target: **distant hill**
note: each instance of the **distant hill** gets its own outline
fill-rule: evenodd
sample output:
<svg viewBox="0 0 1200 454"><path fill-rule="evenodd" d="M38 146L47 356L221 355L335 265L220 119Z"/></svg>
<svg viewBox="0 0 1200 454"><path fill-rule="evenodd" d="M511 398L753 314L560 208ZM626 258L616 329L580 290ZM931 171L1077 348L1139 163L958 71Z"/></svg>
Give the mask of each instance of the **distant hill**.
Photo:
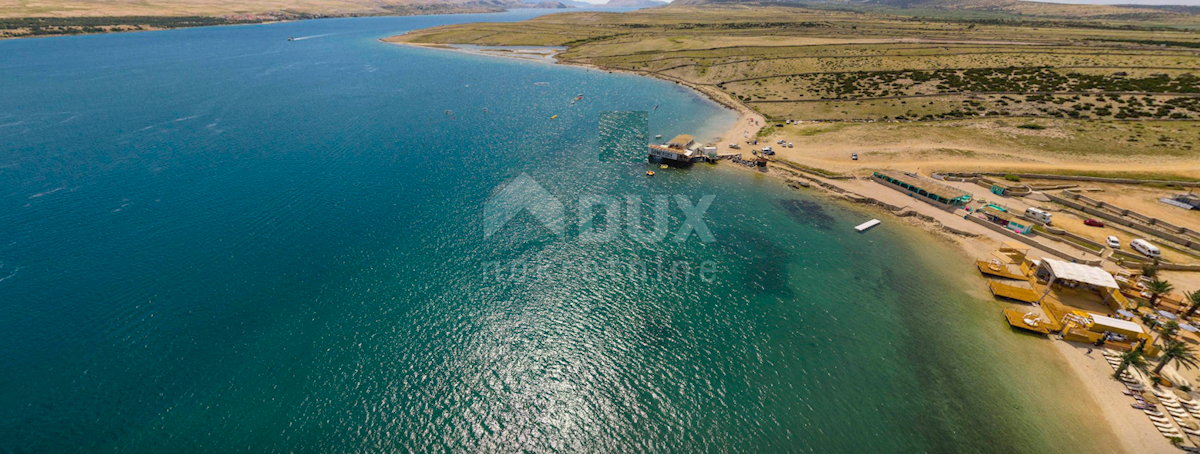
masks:
<svg viewBox="0 0 1200 454"><path fill-rule="evenodd" d="M610 7L631 8L643 8L664 6L668 5L669 2L653 0L609 0L604 6Z"/></svg>
<svg viewBox="0 0 1200 454"><path fill-rule="evenodd" d="M0 0L0 18L42 17L47 18L89 17L218 17L234 19L259 18L264 19L375 15L396 15L501 11L514 8L528 8L533 6L520 0L270 0L54 0L22 1ZM558 4L576 3L570 0L546 2L546 7L554 7ZM534 4L547 0L536 0Z"/></svg>
<svg viewBox="0 0 1200 454"><path fill-rule="evenodd" d="M566 7L573 8L585 8L598 6L593 4L580 1L568 0L558 0L560 1L550 2L551 3L560 3ZM519 0L523 3L533 5L537 5L542 4L547 2L540 0Z"/></svg>
<svg viewBox="0 0 1200 454"><path fill-rule="evenodd" d="M903 15L952 17L956 14L968 14L976 18L1047 18L1077 20L1154 21L1178 22L1182 20L1191 23L1189 17L1200 13L1200 6L1119 5L1065 4L1014 0L676 0L670 4L674 7L709 5L744 5L808 7L819 9L829 8L889 12Z"/></svg>

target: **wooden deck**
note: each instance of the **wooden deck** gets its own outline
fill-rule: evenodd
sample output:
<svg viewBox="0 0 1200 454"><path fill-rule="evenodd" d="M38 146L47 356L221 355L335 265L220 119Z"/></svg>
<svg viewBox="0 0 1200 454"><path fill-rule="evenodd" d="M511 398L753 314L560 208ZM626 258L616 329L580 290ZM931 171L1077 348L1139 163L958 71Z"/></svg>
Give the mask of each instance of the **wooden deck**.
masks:
<svg viewBox="0 0 1200 454"><path fill-rule="evenodd" d="M992 268L993 265L983 260L976 260L977 267L982 274L1009 279L1024 280L1028 279L1025 275L1021 274L1019 267L1012 265L1002 264L996 268Z"/></svg>
<svg viewBox="0 0 1200 454"><path fill-rule="evenodd" d="M1009 324L1014 327L1042 334L1049 334L1052 330L1047 324L1041 323L1037 326L1031 326L1025 323L1024 318L1024 313L1010 309L1003 309L1003 313Z"/></svg>
<svg viewBox="0 0 1200 454"><path fill-rule="evenodd" d="M1035 303L1039 298L1038 293L1029 288L1011 285L989 280L988 283L989 288L994 296L1006 298L1027 303Z"/></svg>

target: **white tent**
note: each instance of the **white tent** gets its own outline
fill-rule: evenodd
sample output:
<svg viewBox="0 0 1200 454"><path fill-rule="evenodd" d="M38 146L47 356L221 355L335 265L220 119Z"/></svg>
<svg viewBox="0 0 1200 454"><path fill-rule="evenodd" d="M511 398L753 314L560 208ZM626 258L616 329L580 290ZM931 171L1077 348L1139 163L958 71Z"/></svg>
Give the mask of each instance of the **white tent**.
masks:
<svg viewBox="0 0 1200 454"><path fill-rule="evenodd" d="M1097 314L1089 314L1093 323L1093 327L1098 327L1104 331L1113 332L1129 336L1134 336L1138 334L1144 333L1142 327L1136 323L1109 317Z"/></svg>
<svg viewBox="0 0 1200 454"><path fill-rule="evenodd" d="M1042 262L1049 270L1055 279L1064 279L1093 285L1098 287L1118 289L1119 287L1112 274L1099 267L1092 266L1062 261L1043 257Z"/></svg>

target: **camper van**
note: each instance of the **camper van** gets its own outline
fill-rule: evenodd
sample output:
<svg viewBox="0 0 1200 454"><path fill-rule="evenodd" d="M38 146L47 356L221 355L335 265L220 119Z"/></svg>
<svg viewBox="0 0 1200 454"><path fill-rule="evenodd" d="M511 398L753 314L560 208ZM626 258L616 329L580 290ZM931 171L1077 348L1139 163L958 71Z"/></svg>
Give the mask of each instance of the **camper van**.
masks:
<svg viewBox="0 0 1200 454"><path fill-rule="evenodd" d="M1129 244L1133 249L1149 257L1154 258L1160 257L1160 250L1155 246L1151 244L1145 239L1134 239Z"/></svg>
<svg viewBox="0 0 1200 454"><path fill-rule="evenodd" d="M1052 219L1051 221L1052 214L1042 210L1035 208L1031 207L1026 209L1025 216L1030 219L1047 225L1051 225Z"/></svg>

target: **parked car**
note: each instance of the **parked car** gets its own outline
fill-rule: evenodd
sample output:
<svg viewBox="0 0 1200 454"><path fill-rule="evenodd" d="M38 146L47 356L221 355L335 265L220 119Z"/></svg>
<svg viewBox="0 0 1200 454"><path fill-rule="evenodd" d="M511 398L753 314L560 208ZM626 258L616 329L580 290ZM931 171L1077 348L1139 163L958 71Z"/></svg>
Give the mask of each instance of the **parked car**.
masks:
<svg viewBox="0 0 1200 454"><path fill-rule="evenodd" d="M858 159L858 157L857 153L852 153L851 159L855 161L859 160Z"/></svg>
<svg viewBox="0 0 1200 454"><path fill-rule="evenodd" d="M1103 227L1105 226L1104 222L1095 219L1089 218L1084 220L1084 224L1088 226L1099 227Z"/></svg>
<svg viewBox="0 0 1200 454"><path fill-rule="evenodd" d="M1036 208L1030 207L1025 210L1025 217L1044 224L1048 225L1052 224L1052 213Z"/></svg>
<svg viewBox="0 0 1200 454"><path fill-rule="evenodd" d="M1120 242L1118 238L1114 236L1108 236L1106 239L1106 244L1110 247L1114 249L1120 249Z"/></svg>
<svg viewBox="0 0 1200 454"><path fill-rule="evenodd" d="M1157 258L1161 256L1161 253L1159 249L1144 239L1134 239L1130 244L1133 249L1151 258Z"/></svg>

